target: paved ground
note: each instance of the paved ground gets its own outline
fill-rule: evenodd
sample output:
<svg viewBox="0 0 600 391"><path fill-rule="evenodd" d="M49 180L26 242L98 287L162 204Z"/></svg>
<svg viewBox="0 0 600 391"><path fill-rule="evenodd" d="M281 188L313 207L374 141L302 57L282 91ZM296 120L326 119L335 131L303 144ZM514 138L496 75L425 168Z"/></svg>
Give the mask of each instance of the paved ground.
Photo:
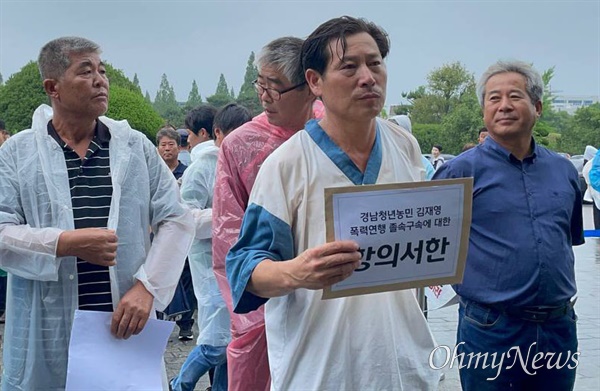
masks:
<svg viewBox="0 0 600 391"><path fill-rule="evenodd" d="M169 341L167 347L167 351L165 355L165 361L167 369L168 378L170 379L177 375L181 367L188 355L195 346L195 340L191 341L182 342L178 340L178 329L176 325ZM195 390L204 391L209 385L209 380L206 374L197 384ZM196 325L194 325L194 334L197 338L198 333Z"/></svg>
<svg viewBox="0 0 600 391"><path fill-rule="evenodd" d="M578 300L576 308L579 317L578 324L578 331L580 354L575 391L595 391L600 390L600 238L586 238L586 244L575 248L576 258L576 275L578 287ZM457 312L456 305L448 308L430 312L429 319L430 325L439 345L454 346L457 320ZM175 376L189 353L193 348L196 342L180 342L177 337L177 326L174 331L169 341L165 358L169 378ZM460 386L457 368L449 369L443 369L445 378L440 384L440 390L445 391L460 390ZM592 229L591 216L591 208L587 204L584 208L586 229ZM195 390L205 390L208 385L208 379L205 375L198 384ZM4 326L0 324L0 338L3 334Z"/></svg>

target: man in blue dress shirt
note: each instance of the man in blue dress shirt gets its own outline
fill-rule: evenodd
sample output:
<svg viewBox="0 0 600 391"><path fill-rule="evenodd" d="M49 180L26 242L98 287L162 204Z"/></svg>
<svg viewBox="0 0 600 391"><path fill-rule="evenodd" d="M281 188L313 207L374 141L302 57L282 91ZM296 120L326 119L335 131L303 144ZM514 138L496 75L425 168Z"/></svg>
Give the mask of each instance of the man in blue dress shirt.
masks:
<svg viewBox="0 0 600 391"><path fill-rule="evenodd" d="M472 224L469 249L463 283L454 287L460 298L456 364L460 369L462 390L569 390L573 388L579 354L577 350L576 319L572 299L576 292L573 246L583 244L582 198L578 185L578 173L569 161L537 144L532 136L532 130L542 111L543 82L538 72L524 62L513 61L495 63L483 74L477 88L478 98L483 109L484 122L489 134L483 143L446 163L434 174L434 179L474 177Z"/></svg>

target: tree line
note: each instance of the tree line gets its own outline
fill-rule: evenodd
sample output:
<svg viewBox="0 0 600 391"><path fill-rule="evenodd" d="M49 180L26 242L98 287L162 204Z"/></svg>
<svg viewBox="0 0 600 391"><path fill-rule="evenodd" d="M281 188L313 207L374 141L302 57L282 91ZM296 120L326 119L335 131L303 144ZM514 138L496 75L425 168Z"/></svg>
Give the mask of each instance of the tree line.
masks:
<svg viewBox="0 0 600 391"><path fill-rule="evenodd" d="M126 119L132 127L146 134L149 139L154 141L156 133L162 126L169 124L182 129L186 113L203 102L196 81L192 81L192 87L187 100L184 104L177 102L174 90L167 78L166 74L162 74L161 83L153 102L148 92L142 93L136 73L131 81L122 71L107 63L106 70L109 81L109 106L106 116L118 120ZM0 73L0 119L5 121L7 129L16 132L31 127L32 114L41 103L50 104L42 85L37 63L31 60L18 72L10 76L5 83ZM233 102L246 106L255 116L261 112L262 108L252 83L258 76L258 68L254 65L255 55L252 51L249 57L243 84L236 97L233 88L229 88L223 74L221 74L215 94L207 97L206 102L218 107Z"/></svg>
<svg viewBox="0 0 600 391"><path fill-rule="evenodd" d="M442 145L445 152L458 154L466 143L476 141L479 129L483 126L482 113L475 91L476 85L474 76L461 62L453 62L432 70L427 77L427 84L401 94L405 104L393 106L389 114L410 114L414 132L423 152L428 152L434 144ZM131 81L121 71L107 63L107 72L110 82L109 110L106 115L115 119L127 119L131 126L143 132L153 141L158 129L168 123L179 128L184 126L185 114L191 109L204 102L199 93L197 82L193 81L187 101L183 103L177 102L174 90L164 73L160 85L153 102L147 90L143 95L136 73ZM550 83L554 75L554 67L543 72L542 76L545 86L543 112L534 129L534 136L537 142L553 150L581 155L586 145L600 146L600 102L580 109L573 115L553 109L551 104L554 97L551 92ZM30 127L32 112L42 103L50 103L43 89L36 62L31 61L4 83L0 74L0 118L5 121L8 129L14 132ZM237 96L221 74L214 94L204 100L217 107L233 102L244 105L255 115L261 112L262 108L252 83L259 76L253 51L248 59L243 83ZM386 117L388 113L383 111L381 116Z"/></svg>
<svg viewBox="0 0 600 391"><path fill-rule="evenodd" d="M423 152L428 152L435 143L444 146L444 152L459 154L466 143L476 143L479 129L484 126L482 111L476 95L476 83L473 73L469 72L459 61L441 66L431 71L427 77L427 84L420 86L414 90L402 93L402 97L408 103L392 107L392 114L409 114L413 125L413 133L418 140ZM545 70L542 74L545 89L543 101L543 112L534 129L534 136L537 142L553 150L572 154L583 154L586 145L600 146L600 103L578 109L573 116L563 111L557 111L552 108L552 102L555 98L549 85L554 75L554 67Z"/></svg>

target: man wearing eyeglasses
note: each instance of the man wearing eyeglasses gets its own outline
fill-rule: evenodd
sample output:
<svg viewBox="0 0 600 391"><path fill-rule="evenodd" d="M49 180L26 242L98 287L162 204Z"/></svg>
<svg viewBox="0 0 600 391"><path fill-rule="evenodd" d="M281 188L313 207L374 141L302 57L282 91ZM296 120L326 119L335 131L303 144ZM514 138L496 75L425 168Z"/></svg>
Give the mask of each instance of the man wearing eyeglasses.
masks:
<svg viewBox="0 0 600 391"><path fill-rule="evenodd" d="M234 131L223 141L219 155L213 201L213 267L222 294L231 316L232 339L227 350L229 391L246 390L260 391L270 389L270 382L263 309L243 315L233 313L231 291L226 275L225 257L232 245L236 242L244 213L248 205L249 196L259 169L263 162L272 152L304 126L309 119L322 117L322 104L318 102L306 84L300 61L300 52L304 40L293 37L284 37L275 40L265 46L257 57L259 75L254 84L263 108L264 112Z"/></svg>
<svg viewBox="0 0 600 391"><path fill-rule="evenodd" d="M381 28L362 19L340 17L321 24L304 42L301 56L307 82L313 94L320 97L325 107L323 120L310 120L304 128L273 153L263 164L255 182L237 242L229 252L226 260L235 311L250 314L264 307L272 390L435 390L440 376L428 366L428 359L434 347L433 338L411 290L395 291L325 300L321 300L323 288L348 278L360 264L359 245L353 241L337 241L326 243L325 224L324 189L330 187L420 181L426 179L420 151L414 137L390 122L377 119L386 98L387 71L384 60L389 50L388 36Z"/></svg>

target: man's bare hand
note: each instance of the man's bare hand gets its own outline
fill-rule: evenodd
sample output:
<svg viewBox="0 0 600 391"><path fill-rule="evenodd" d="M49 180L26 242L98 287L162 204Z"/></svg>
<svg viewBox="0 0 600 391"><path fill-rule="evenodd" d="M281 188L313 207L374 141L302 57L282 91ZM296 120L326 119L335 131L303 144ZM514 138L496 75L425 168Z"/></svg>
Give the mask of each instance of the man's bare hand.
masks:
<svg viewBox="0 0 600 391"><path fill-rule="evenodd" d="M134 285L123 297L118 304L112 318L111 327L111 332L116 338L123 339L127 339L132 335L137 335L142 331L146 324L153 307L153 297L138 279Z"/></svg>
<svg viewBox="0 0 600 391"><path fill-rule="evenodd" d="M352 241L336 241L309 249L300 254L289 263L287 270L287 275L292 281L292 285L298 288L319 289L329 286L344 280L349 277L360 264L361 256L358 244Z"/></svg>
<svg viewBox="0 0 600 391"><path fill-rule="evenodd" d="M75 256L84 260L90 263L102 266L114 266L117 252L118 240L114 230L98 228L85 228L83 229L77 229L63 232L59 237L57 249L57 256Z"/></svg>

